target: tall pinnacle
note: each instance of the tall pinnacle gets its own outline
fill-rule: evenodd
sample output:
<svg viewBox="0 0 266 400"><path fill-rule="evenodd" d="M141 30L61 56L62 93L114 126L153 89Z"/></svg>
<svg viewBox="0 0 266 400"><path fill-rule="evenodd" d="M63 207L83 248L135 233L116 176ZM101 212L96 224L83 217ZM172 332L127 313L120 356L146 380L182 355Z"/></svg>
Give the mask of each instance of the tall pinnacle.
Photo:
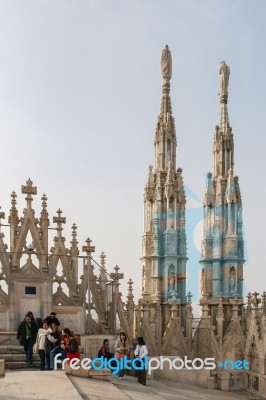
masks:
<svg viewBox="0 0 266 400"><path fill-rule="evenodd" d="M171 53L169 49L168 45L166 45L162 52L160 61L160 65L161 75L163 79L162 90L162 96L160 112L156 129L155 142L155 169L166 170L170 161L172 161L175 169L176 147L176 140L174 119L172 115L171 103L170 94L170 81L172 74L172 60Z"/></svg>
<svg viewBox="0 0 266 400"><path fill-rule="evenodd" d="M233 171L234 161L234 148L232 128L230 127L228 113L227 105L228 95L228 89L230 70L229 66L226 65L225 61L221 61L219 69L220 79L220 104L219 125L216 126L216 131L214 137L214 146L213 150L214 158L214 177L221 176L228 177L229 171L231 168Z"/></svg>
<svg viewBox="0 0 266 400"><path fill-rule="evenodd" d="M220 78L220 94L219 92L220 100L220 117L219 126L224 132L226 129L227 125L229 125L229 121L227 105L228 95L228 86L229 82L230 70L229 66L226 65L225 61L221 61L219 70Z"/></svg>

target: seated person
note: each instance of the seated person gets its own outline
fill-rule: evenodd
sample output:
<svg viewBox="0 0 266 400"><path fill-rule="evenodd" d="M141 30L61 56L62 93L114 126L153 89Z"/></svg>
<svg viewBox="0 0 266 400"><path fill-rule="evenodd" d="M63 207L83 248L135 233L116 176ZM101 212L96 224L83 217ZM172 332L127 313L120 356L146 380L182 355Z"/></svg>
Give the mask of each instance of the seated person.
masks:
<svg viewBox="0 0 266 400"><path fill-rule="evenodd" d="M108 360L112 358L114 358L114 354L110 352L109 341L108 339L104 339L103 344L103 345L100 350L98 354L98 357L100 357L102 356Z"/></svg>
<svg viewBox="0 0 266 400"><path fill-rule="evenodd" d="M52 330L51 334L47 336L45 346L45 351L47 359L48 369L54 369L54 361L55 355L62 351L60 346L61 342L61 335L59 331L58 330L58 326L54 323L53 322L51 326ZM61 358L66 358L64 357L63 357L63 353Z"/></svg>
<svg viewBox="0 0 266 400"><path fill-rule="evenodd" d="M78 339L76 336L72 335L69 329L68 328L64 328L64 330L62 332L62 336L64 341L61 345L61 349L66 351L66 353L68 360L68 364L74 358L80 358L80 354L79 350Z"/></svg>

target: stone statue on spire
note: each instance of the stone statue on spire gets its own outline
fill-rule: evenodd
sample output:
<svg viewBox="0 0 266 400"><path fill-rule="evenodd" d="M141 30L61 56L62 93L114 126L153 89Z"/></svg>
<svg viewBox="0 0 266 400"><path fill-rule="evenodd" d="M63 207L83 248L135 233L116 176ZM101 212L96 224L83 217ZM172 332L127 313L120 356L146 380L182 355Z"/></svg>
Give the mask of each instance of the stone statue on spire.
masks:
<svg viewBox="0 0 266 400"><path fill-rule="evenodd" d="M162 52L160 65L161 67L161 74L163 78L163 79L168 81L171 79L172 71L172 60L171 53L168 46L167 44Z"/></svg>
<svg viewBox="0 0 266 400"><path fill-rule="evenodd" d="M220 63L219 74L221 75L220 80L220 94L227 94L228 90L228 89L230 70L229 66L226 65L225 61L223 61Z"/></svg>

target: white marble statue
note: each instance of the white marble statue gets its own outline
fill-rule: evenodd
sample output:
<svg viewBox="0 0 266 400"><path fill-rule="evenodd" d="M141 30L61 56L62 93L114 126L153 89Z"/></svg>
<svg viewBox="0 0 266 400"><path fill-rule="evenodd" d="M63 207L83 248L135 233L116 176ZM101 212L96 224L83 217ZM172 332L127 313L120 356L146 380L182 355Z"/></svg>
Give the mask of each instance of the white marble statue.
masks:
<svg viewBox="0 0 266 400"><path fill-rule="evenodd" d="M168 47L168 45L167 44L162 52L161 59L160 67L161 65L161 74L163 78L164 79L169 81L171 79L172 71L172 62L171 53Z"/></svg>
<svg viewBox="0 0 266 400"><path fill-rule="evenodd" d="M229 81L230 70L229 66L226 65L225 61L223 61L220 63L219 74L221 75L220 80L220 94L227 93Z"/></svg>

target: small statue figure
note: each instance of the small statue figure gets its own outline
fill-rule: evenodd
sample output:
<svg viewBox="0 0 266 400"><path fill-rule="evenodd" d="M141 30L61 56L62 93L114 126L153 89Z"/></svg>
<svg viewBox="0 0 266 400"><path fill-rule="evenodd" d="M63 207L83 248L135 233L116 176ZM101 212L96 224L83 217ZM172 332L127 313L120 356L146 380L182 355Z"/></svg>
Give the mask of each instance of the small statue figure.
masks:
<svg viewBox="0 0 266 400"><path fill-rule="evenodd" d="M161 58L161 74L163 78L164 79L169 81L171 79L172 71L172 62L171 53L168 47L168 45L166 45L162 53Z"/></svg>
<svg viewBox="0 0 266 400"><path fill-rule="evenodd" d="M220 94L227 93L228 86L229 82L230 69L229 66L226 65L225 61L223 61L220 63L219 74L221 75L220 80Z"/></svg>
<svg viewBox="0 0 266 400"><path fill-rule="evenodd" d="M229 286L229 290L230 294L235 294L236 292L236 283L235 268L233 267L231 267L230 271Z"/></svg>
<svg viewBox="0 0 266 400"><path fill-rule="evenodd" d="M172 269L169 273L168 280L168 287L171 289L173 289L175 284L175 277L174 272Z"/></svg>
<svg viewBox="0 0 266 400"><path fill-rule="evenodd" d="M205 275L205 271L203 268L201 271L201 293L204 294L205 294L206 290L206 282Z"/></svg>

